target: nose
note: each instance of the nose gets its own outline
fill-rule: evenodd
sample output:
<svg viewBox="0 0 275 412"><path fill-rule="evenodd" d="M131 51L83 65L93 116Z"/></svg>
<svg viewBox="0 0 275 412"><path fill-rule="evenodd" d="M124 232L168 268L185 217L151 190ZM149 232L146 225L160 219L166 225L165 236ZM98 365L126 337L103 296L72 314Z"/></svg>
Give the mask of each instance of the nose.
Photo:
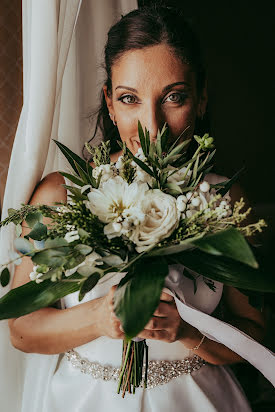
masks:
<svg viewBox="0 0 275 412"><path fill-rule="evenodd" d="M144 129L144 127L146 127L150 134L150 141L151 141L155 142L157 138L157 133L159 129L160 131L164 124L164 120L160 108L159 109L157 105L151 105L144 108L143 119L141 119L141 123Z"/></svg>

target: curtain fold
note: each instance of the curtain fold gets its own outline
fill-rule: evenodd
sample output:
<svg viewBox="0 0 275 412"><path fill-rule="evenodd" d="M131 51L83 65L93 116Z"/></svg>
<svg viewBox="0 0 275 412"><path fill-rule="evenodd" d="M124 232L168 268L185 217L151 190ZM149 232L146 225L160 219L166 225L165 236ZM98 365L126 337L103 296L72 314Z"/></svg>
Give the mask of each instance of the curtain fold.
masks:
<svg viewBox="0 0 275 412"><path fill-rule="evenodd" d="M3 203L2 220L8 215L8 208L19 208L21 204L28 202L35 187L42 177L53 171L66 168L66 162L57 151L52 138L60 140L80 154L85 140L89 138L91 131L91 125L87 118L90 111L95 109L103 78L100 68L108 29L121 15L137 7L137 0L46 0L22 0L23 50L23 105L13 146ZM8 321L0 321L0 388L1 410L16 412L35 412L39 411L50 412L46 402L47 385L58 361L59 355L25 354L12 347L9 338ZM3 227L0 232L0 263L8 262L13 251L14 231L13 227ZM0 287L0 297L7 293L11 287L11 283L4 288ZM37 377L37 370L42 373ZM32 396L37 390L37 396Z"/></svg>

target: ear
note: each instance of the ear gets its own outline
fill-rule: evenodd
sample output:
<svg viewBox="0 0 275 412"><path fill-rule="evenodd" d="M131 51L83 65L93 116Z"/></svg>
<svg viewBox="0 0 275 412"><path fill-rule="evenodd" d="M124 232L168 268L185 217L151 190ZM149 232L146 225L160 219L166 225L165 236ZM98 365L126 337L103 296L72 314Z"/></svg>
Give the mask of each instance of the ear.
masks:
<svg viewBox="0 0 275 412"><path fill-rule="evenodd" d="M197 117L200 118L205 114L207 104L208 100L207 86L207 82L205 82L205 84L201 94L199 98L197 109Z"/></svg>
<svg viewBox="0 0 275 412"><path fill-rule="evenodd" d="M107 87L108 86L104 85L103 88L104 95L108 110L109 110L110 114L114 115L113 105L112 101L112 97L108 94Z"/></svg>

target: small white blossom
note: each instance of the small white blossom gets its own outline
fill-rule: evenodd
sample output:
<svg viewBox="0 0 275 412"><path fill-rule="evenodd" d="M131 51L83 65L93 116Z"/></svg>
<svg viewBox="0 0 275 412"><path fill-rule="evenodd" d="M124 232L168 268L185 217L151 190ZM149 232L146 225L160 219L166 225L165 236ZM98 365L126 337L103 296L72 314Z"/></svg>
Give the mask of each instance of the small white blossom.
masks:
<svg viewBox="0 0 275 412"><path fill-rule="evenodd" d="M34 265L36 266L33 266L33 270L29 275L29 276L31 280L37 282L35 283L39 283L43 282L43 279L38 279L43 275L42 273L38 273L37 271L38 265Z"/></svg>
<svg viewBox="0 0 275 412"><path fill-rule="evenodd" d="M103 164L99 166L94 168L92 173L94 178L97 179L98 179L101 174L100 187L101 187L103 183L108 181L109 179L113 178L116 174L116 169L115 165L111 164Z"/></svg>
<svg viewBox="0 0 275 412"><path fill-rule="evenodd" d="M73 230L73 231L66 233L65 237L63 238L69 243L70 243L76 240L79 240L79 235L77 230Z"/></svg>

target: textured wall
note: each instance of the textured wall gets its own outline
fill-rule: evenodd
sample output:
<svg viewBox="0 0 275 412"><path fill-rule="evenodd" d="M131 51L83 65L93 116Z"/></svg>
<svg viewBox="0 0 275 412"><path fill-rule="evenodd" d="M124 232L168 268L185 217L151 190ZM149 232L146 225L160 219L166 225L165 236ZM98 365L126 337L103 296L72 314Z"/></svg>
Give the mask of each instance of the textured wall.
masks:
<svg viewBox="0 0 275 412"><path fill-rule="evenodd" d="M9 160L12 146L20 113L22 105L23 97L22 84L23 86L22 65L22 47L21 0L1 0L0 5L0 200L2 204L4 190Z"/></svg>

